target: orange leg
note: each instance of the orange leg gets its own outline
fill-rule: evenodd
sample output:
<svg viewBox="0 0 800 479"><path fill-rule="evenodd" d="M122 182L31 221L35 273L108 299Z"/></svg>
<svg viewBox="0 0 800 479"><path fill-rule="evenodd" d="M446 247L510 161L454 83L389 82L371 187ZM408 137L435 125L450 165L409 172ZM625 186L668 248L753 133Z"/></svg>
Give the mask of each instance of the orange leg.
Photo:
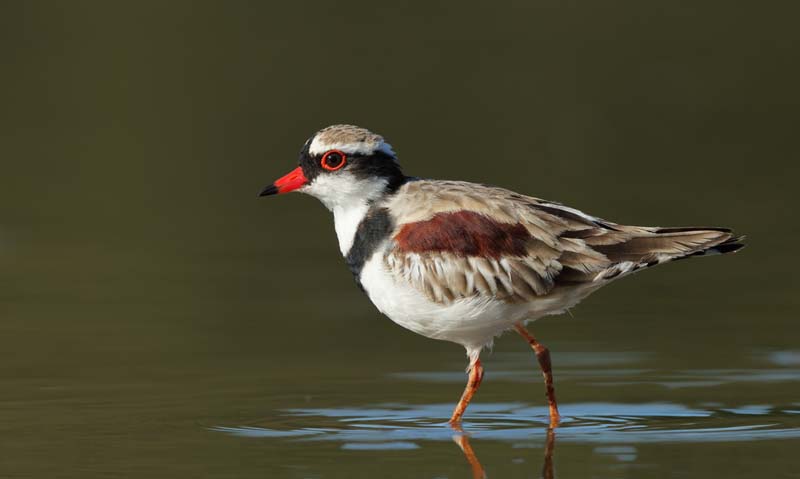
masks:
<svg viewBox="0 0 800 479"><path fill-rule="evenodd" d="M469 442L468 436L461 434L453 438L456 443L462 451L470 466L471 467L473 479L486 479L486 474L484 469L477 457Z"/></svg>
<svg viewBox="0 0 800 479"><path fill-rule="evenodd" d="M473 479L486 479L487 477L484 469L471 446L468 437L457 423L450 425L458 434L452 437L454 441L462 451L471 468ZM544 460L540 477L543 479L554 479L554 473L553 456L555 444L555 433L553 428L548 428L546 438L544 450Z"/></svg>
<svg viewBox="0 0 800 479"><path fill-rule="evenodd" d="M544 453L544 459L541 476L542 479L554 479L553 455L555 444L555 435L553 427L548 428Z"/></svg>
<svg viewBox="0 0 800 479"><path fill-rule="evenodd" d="M527 341L535 353L544 377L547 398L549 407L550 423L550 427L557 427L560 417L557 406L554 390L550 354L548 349L534 338L520 322L515 325L516 331Z"/></svg>
<svg viewBox="0 0 800 479"><path fill-rule="evenodd" d="M460 399L454 410L449 422L452 424L460 423L462 417L472 397L479 387L483 377L484 370L479 359L477 359L470 366L468 382Z"/></svg>

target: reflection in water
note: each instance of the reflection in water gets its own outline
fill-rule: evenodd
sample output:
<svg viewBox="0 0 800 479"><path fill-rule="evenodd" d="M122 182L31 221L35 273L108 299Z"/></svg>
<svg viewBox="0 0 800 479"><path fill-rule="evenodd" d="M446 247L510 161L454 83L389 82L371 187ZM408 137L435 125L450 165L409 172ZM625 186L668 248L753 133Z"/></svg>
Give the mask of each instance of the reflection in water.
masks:
<svg viewBox="0 0 800 479"><path fill-rule="evenodd" d="M553 468L553 455L555 444L555 430L552 428L548 428L544 451L544 458L541 477L544 479L553 479L554 475Z"/></svg>
<svg viewBox="0 0 800 479"><path fill-rule="evenodd" d="M629 404L603 403L574 403L565 408L573 414L564 417L558 429L560 440L575 443L617 444L649 442L728 442L733 441L800 438L800 415L795 407L760 406L731 408L720 407L700 409L667 403ZM394 404L375 407L347 408L291 409L256 425L240 426L215 426L213 430L245 437L264 438L283 438L301 441L335 441L345 445L366 444L391 449L393 444L414 444L418 441L452 441L452 430L448 427L450 404L404 405ZM509 442L517 446L533 446L536 437L542 437L547 430L548 414L546 407L532 407L518 403L476 403L469 420L462 425L473 438Z"/></svg>
<svg viewBox="0 0 800 479"><path fill-rule="evenodd" d="M468 434L464 433L460 426L452 426L460 433L452 437L455 443L459 446L471 468L474 479L483 479L487 478L486 473L471 445ZM541 475L542 479L554 479L553 455L555 444L555 429L548 426L544 449L544 456Z"/></svg>
<svg viewBox="0 0 800 479"><path fill-rule="evenodd" d="M472 470L472 475L474 479L483 479L487 477L484 469L470 444L468 435L462 432L463 433L453 436L453 440L457 444L464 454L464 455Z"/></svg>
<svg viewBox="0 0 800 479"><path fill-rule="evenodd" d="M325 441L339 442L342 450L393 450L424 449L429 441L454 441L463 452L475 478L487 477L480 455L475 449L475 441L499 441L509 443L515 448L544 449L541 477L554 478L553 456L556 432L548 426L548 413L546 407L532 407L518 403L475 404L469 420L461 426L451 429L446 421L450 411L450 404L422 405L413 406L396 404L357 408L291 409L258 424L247 426L219 426L211 429L239 436L308 442ZM644 443L706 443L793 439L800 438L800 418L796 406L776 407L754 406L693 408L669 403L633 404L598 403L565 404L571 415L564 416L558 432L560 442L598 444L595 453L617 457L626 465L637 461L632 445Z"/></svg>
<svg viewBox="0 0 800 479"><path fill-rule="evenodd" d="M273 439L285 443L304 442L306 447L315 442L338 443L340 450L373 451L419 450L422 454L436 449L432 442L456 442L475 478L486 478L497 470L498 457L489 453L488 442L502 442L516 449L543 451L541 478L555 478L553 457L557 433L560 445L590 444L594 454L614 461L617 469L632 469L643 466L637 449L647 444L685 443L695 445L720 443L772 441L800 438L800 404L793 399L778 405L758 391L749 402L724 403L719 401L699 400L691 405L672 402L637 403L595 402L562 404L564 415L557 431L549 428L548 409L543 403L533 407L526 403L473 403L466 421L452 430L447 422L452 404L361 404L348 407L286 408L264 420L245 425L213 427L218 431L242 437ZM599 387L624 384L629 391L639 385L656 386L671 392L728 384L791 384L800 380L796 351L758 356L780 366L771 368L680 370L648 370L641 362L647 355L636 353L615 354L604 357L584 353L568 354L563 359L574 368L566 368L561 377L581 386ZM493 370L492 378L510 381L530 381L530 371L514 369L523 359L507 354L497 358L503 367ZM392 375L416 382L463 382L462 373L416 372ZM594 359L605 367L591 368Z"/></svg>

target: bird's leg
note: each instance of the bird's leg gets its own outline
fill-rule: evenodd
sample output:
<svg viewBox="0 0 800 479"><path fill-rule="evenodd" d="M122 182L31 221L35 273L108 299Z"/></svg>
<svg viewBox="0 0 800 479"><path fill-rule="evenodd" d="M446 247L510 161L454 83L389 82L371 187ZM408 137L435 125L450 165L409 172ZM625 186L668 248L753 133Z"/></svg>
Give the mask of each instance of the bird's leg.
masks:
<svg viewBox="0 0 800 479"><path fill-rule="evenodd" d="M548 348L536 340L520 322L515 325L516 331L527 341L535 353L544 377L547 398L549 407L550 427L556 427L559 421L560 417L557 406L554 389L550 355Z"/></svg>
<svg viewBox="0 0 800 479"><path fill-rule="evenodd" d="M542 479L554 479L553 455L555 444L555 433L553 427L548 427L544 452L544 459L541 476Z"/></svg>
<svg viewBox="0 0 800 479"><path fill-rule="evenodd" d="M469 438L457 425L453 425L453 427L459 434L453 437L454 442L457 444L462 451L471 468L473 479L486 479L486 474L484 469L477 457L469 442Z"/></svg>
<svg viewBox="0 0 800 479"><path fill-rule="evenodd" d="M464 391L459 401L454 410L449 422L452 424L460 423L461 419L472 397L479 387L483 377L484 369L481 364L480 360L476 358L470 365L468 381Z"/></svg>

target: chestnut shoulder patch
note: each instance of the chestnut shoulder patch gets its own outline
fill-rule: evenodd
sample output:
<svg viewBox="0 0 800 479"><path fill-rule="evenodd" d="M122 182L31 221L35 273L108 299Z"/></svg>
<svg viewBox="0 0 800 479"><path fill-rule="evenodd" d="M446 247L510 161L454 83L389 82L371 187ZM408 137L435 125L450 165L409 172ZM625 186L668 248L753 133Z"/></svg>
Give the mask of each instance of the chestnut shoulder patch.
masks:
<svg viewBox="0 0 800 479"><path fill-rule="evenodd" d="M528 242L532 237L524 225L500 222L482 214L470 210L435 214L431 219L402 225L394 239L401 251L416 253L435 252L447 252L460 256L481 256L495 258L506 256L525 256Z"/></svg>

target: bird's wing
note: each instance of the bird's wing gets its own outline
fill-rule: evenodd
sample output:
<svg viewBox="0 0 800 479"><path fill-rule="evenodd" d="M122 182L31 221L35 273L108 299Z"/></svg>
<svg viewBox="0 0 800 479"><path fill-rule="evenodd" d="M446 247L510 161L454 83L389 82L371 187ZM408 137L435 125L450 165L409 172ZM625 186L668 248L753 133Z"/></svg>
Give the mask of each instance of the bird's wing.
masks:
<svg viewBox="0 0 800 479"><path fill-rule="evenodd" d="M561 286L605 280L657 263L706 251L716 246L731 244L736 240L728 230L716 229L676 228L668 229L617 225L559 204L530 197L499 188L465 182L417 180L403 186L387 205L396 222L384 260L388 270L413 285L435 302L448 303L462 298L489 297L511 302L526 302L549 294Z"/></svg>

